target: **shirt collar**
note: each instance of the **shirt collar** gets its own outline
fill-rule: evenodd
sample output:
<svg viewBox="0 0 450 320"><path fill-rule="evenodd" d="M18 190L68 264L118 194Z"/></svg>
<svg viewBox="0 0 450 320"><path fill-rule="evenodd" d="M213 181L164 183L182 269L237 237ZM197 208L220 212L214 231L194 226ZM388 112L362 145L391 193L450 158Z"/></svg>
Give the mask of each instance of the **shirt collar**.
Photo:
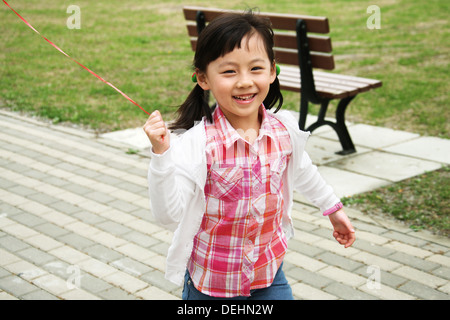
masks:
<svg viewBox="0 0 450 320"><path fill-rule="evenodd" d="M232 126L226 118L221 109L219 105L217 105L214 112L213 116L214 124L226 148L231 147L238 139L243 139L239 134L236 129ZM272 126L270 122L270 118L267 111L262 104L258 112L262 115L262 119L258 137L257 137L256 141L260 140L265 135L269 137L274 140L276 135Z"/></svg>

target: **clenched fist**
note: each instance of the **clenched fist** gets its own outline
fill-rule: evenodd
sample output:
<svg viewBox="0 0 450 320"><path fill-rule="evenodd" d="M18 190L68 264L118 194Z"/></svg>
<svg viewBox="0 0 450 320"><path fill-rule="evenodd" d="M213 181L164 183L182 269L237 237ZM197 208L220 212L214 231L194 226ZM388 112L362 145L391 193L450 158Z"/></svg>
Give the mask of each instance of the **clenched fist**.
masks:
<svg viewBox="0 0 450 320"><path fill-rule="evenodd" d="M156 154L161 154L165 152L170 146L170 135L165 123L162 118L161 113L157 110L150 115L145 124L143 128L149 139L152 145L153 152Z"/></svg>

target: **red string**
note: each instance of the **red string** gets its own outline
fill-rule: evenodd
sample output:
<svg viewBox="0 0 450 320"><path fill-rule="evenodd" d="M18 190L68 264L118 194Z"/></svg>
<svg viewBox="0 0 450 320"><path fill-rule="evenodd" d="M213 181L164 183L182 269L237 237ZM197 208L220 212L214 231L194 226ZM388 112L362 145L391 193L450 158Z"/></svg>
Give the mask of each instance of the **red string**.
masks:
<svg viewBox="0 0 450 320"><path fill-rule="evenodd" d="M84 69L103 82L115 90L132 103L137 106L143 111L147 114L151 114L148 112L137 103L133 100L127 95L117 88L112 84L104 79L88 68L71 57L56 45L48 39L42 35L29 23L19 14L4 0L3 1L21 20L29 27L38 34L57 50L76 63Z"/></svg>

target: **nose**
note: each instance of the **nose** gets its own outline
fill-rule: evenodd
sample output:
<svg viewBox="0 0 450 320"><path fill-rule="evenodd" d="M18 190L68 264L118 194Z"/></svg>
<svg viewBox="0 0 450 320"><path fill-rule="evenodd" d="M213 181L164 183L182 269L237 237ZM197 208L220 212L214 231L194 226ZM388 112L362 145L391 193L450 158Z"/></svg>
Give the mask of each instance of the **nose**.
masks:
<svg viewBox="0 0 450 320"><path fill-rule="evenodd" d="M253 84L253 80L249 74L247 73L241 73L241 74L236 85L239 88L247 88L252 86Z"/></svg>

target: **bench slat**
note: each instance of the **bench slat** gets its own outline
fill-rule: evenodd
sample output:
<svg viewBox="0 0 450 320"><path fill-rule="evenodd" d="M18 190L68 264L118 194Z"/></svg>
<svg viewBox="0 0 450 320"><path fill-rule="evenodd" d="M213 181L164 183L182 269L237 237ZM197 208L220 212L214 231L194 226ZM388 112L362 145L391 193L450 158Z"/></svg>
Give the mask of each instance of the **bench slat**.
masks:
<svg viewBox="0 0 450 320"><path fill-rule="evenodd" d="M343 97L355 95L360 92L357 88L353 87L341 86L337 84L329 83L325 81L324 82L320 81L315 82L316 91L323 96L330 98ZM301 92L301 83L293 79L280 79L280 85L282 89L293 91L295 89L294 91Z"/></svg>
<svg viewBox="0 0 450 320"><path fill-rule="evenodd" d="M321 52L326 53L331 53L332 49L331 38L327 36L311 35L308 38L308 43L311 51ZM295 34L291 34L279 32L275 32L274 37L274 41L275 47L280 47L289 49L293 49L297 50L297 39ZM191 22L187 24L188 35L191 37L198 37L197 27L195 23Z"/></svg>
<svg viewBox="0 0 450 320"><path fill-rule="evenodd" d="M329 33L329 23L327 17L321 17L286 14L279 14L260 12L260 16L265 17L270 19L272 24L273 29L278 29L296 31L296 24L298 19L303 19L305 22L309 32L326 34ZM209 22L218 16L226 12L235 12L242 13L242 11L207 8L191 6L187 6L182 9L186 20L196 21L196 11L201 11L204 13L206 22Z"/></svg>
<svg viewBox="0 0 450 320"><path fill-rule="evenodd" d="M327 53L331 53L332 51L331 38L327 36L321 36L309 35L308 38L308 44L311 51ZM297 38L295 34L291 34L281 33L275 32L274 37L274 41L275 47L279 47L297 50Z"/></svg>
<svg viewBox="0 0 450 320"><path fill-rule="evenodd" d="M326 72L317 71L313 71L314 77L316 79L329 79L329 81L333 81L337 83L345 84L363 87L368 86L371 88L377 88L382 86L382 82L378 80L368 78L364 78L355 76L344 75ZM298 78L298 81L300 81L299 76L299 68L295 67L287 66L281 66L282 74L281 76L288 77Z"/></svg>
<svg viewBox="0 0 450 320"><path fill-rule="evenodd" d="M334 59L333 55L324 53L316 52L310 52L311 61L313 68L317 68L327 70L332 70L335 68ZM274 48L275 55L277 63L281 63L298 66L299 64L298 58L298 54L297 50L288 49L280 48Z"/></svg>
<svg viewBox="0 0 450 320"><path fill-rule="evenodd" d="M318 71L313 72L317 92L323 96L332 99L355 95L362 92L381 86L381 82L377 80L352 76L348 76ZM294 67L281 66L281 72L279 78L282 89L301 92L301 82L299 69Z"/></svg>
<svg viewBox="0 0 450 320"><path fill-rule="evenodd" d="M319 86L316 85L316 89L317 93L321 95L322 97L330 99L341 99L349 96L349 93L346 91L336 89L327 87ZM296 82L280 82L280 88L283 90L293 91L296 92L301 93L301 87L300 83Z"/></svg>
<svg viewBox="0 0 450 320"><path fill-rule="evenodd" d="M372 88L377 88L382 86L382 82L378 80L368 78L364 78L355 76L343 75L331 73L327 73L318 71L314 71L314 76L317 77L324 76L329 78L333 78L342 82L342 83L349 82L357 82L368 85Z"/></svg>
<svg viewBox="0 0 450 320"><path fill-rule="evenodd" d="M330 84L330 86L334 85L339 86L343 88L347 88L350 92L352 89L356 89L360 92L368 91L372 88L372 84L362 81L358 82L354 81L349 81L338 79L328 75L318 75L314 73L315 84L319 83L318 82L322 83L326 83ZM300 82L300 78L298 73L296 74L284 74L283 76L279 76L280 81Z"/></svg>

